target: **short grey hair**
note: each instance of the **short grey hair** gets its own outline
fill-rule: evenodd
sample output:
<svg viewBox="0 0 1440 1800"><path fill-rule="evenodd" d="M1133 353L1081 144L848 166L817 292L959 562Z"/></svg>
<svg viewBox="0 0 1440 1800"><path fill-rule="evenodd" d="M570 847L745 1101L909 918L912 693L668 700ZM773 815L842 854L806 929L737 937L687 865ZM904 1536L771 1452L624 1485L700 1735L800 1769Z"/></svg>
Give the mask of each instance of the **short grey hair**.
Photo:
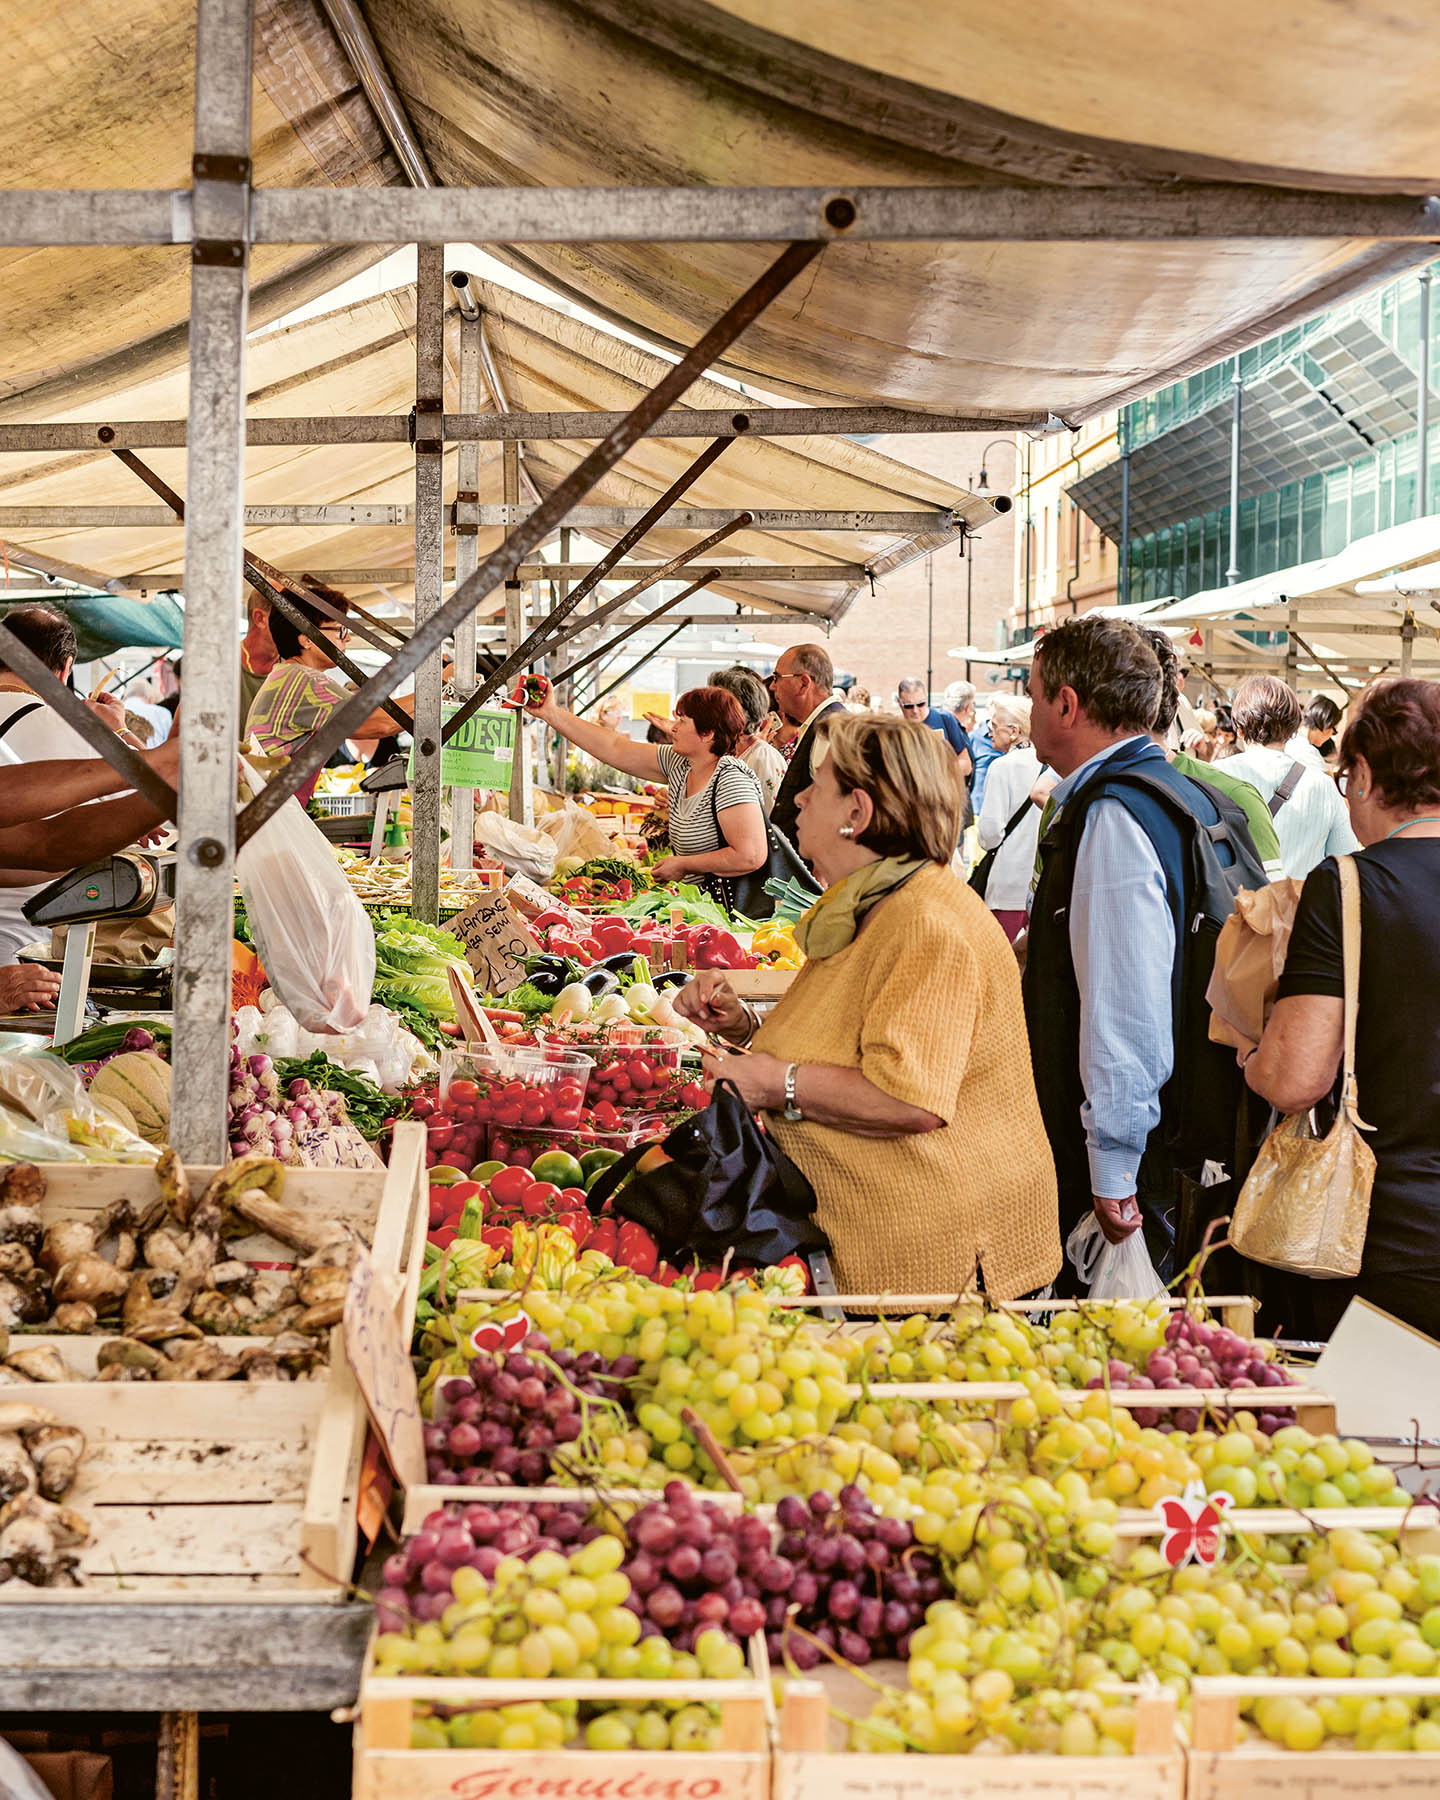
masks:
<svg viewBox="0 0 1440 1800"><path fill-rule="evenodd" d="M997 694L993 700L991 714L992 722L1017 729L1028 741L1031 725L1031 701L1026 695Z"/></svg>
<svg viewBox="0 0 1440 1800"><path fill-rule="evenodd" d="M737 665L713 674L709 684L730 693L739 703L745 716L747 730L753 733L770 710L770 697L761 678L752 670L742 665Z"/></svg>
<svg viewBox="0 0 1440 1800"><path fill-rule="evenodd" d="M834 686L833 667L829 653L823 645L818 643L803 643L791 647L790 651L795 671L808 677L812 683L828 693Z"/></svg>
<svg viewBox="0 0 1440 1800"><path fill-rule="evenodd" d="M945 698L952 711L957 712L966 706L974 703L976 696L976 687L971 683L963 680L953 683L946 691Z"/></svg>
<svg viewBox="0 0 1440 1800"><path fill-rule="evenodd" d="M923 679L916 677L908 677L900 680L897 684L897 693L902 696L906 693L928 693L928 685Z"/></svg>

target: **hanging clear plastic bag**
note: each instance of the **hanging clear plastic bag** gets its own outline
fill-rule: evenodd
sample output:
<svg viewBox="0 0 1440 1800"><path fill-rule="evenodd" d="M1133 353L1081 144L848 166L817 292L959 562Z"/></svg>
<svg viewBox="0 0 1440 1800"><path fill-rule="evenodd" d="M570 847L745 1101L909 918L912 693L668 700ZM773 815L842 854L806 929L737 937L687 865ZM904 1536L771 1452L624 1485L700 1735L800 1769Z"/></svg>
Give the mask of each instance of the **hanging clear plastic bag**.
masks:
<svg viewBox="0 0 1440 1800"><path fill-rule="evenodd" d="M78 1071L50 1053L38 1050L0 1056L0 1161L155 1163L159 1148L143 1140L87 1091Z"/></svg>
<svg viewBox="0 0 1440 1800"><path fill-rule="evenodd" d="M1105 1237L1097 1218L1091 1211L1072 1230L1066 1242L1066 1253L1081 1282L1088 1285L1088 1298L1096 1300L1149 1300L1167 1291L1149 1258L1142 1229L1135 1230L1118 1244L1111 1244Z"/></svg>
<svg viewBox="0 0 1440 1800"><path fill-rule="evenodd" d="M271 988L305 1030L325 1033L344 1032L356 1028L370 1008L375 969L375 943L372 925L320 829L292 797L237 851L236 869L255 946Z"/></svg>

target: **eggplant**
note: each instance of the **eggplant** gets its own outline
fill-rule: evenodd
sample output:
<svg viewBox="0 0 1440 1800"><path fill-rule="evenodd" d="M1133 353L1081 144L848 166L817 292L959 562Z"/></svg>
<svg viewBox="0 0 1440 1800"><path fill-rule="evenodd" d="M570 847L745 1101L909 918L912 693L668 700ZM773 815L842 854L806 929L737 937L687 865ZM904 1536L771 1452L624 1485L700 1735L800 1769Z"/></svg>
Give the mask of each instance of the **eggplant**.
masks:
<svg viewBox="0 0 1440 1800"><path fill-rule="evenodd" d="M580 982L594 997L598 998L608 993L618 991L620 984L618 974L612 969L607 967L602 963L592 967L581 977Z"/></svg>
<svg viewBox="0 0 1440 1800"><path fill-rule="evenodd" d="M694 971L686 969L662 970L653 976L651 985L661 992L671 988L677 989L684 986L690 979Z"/></svg>
<svg viewBox="0 0 1440 1800"><path fill-rule="evenodd" d="M526 964L527 979L544 995L553 998L576 978L577 971L575 966L569 959L556 955L545 953L528 958Z"/></svg>
<svg viewBox="0 0 1440 1800"><path fill-rule="evenodd" d="M527 978L539 993L547 998L554 999L569 983L569 973L558 973L551 969L540 969L529 974Z"/></svg>
<svg viewBox="0 0 1440 1800"><path fill-rule="evenodd" d="M600 959L591 966L595 968L602 968L610 970L621 976L629 974L639 958L634 950L615 953Z"/></svg>

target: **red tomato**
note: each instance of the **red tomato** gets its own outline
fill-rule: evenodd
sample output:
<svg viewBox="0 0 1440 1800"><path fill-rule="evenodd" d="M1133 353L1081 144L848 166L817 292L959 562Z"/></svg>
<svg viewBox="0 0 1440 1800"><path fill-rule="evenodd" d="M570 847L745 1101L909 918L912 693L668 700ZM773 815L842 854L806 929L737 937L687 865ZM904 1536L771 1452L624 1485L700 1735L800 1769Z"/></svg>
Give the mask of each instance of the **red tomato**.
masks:
<svg viewBox="0 0 1440 1800"><path fill-rule="evenodd" d="M428 1224L432 1232L443 1224L447 1216L447 1212L443 1197L446 1190L438 1188L432 1191L428 1211Z"/></svg>
<svg viewBox="0 0 1440 1800"><path fill-rule="evenodd" d="M587 1197L584 1189L576 1187L567 1187L560 1191L562 1200L581 1210L585 1210L587 1205Z"/></svg>
<svg viewBox="0 0 1440 1800"><path fill-rule="evenodd" d="M556 1110L551 1116L551 1125L555 1130L564 1131L578 1130L581 1122L581 1114L578 1108Z"/></svg>
<svg viewBox="0 0 1440 1800"><path fill-rule="evenodd" d="M522 1197L521 1203L522 1209L527 1217L539 1217L554 1212L561 1199L560 1190L551 1183L533 1182Z"/></svg>
<svg viewBox="0 0 1440 1800"><path fill-rule="evenodd" d="M454 1135L455 1129L454 1122L447 1117L436 1115L426 1121L428 1146L439 1153L447 1149Z"/></svg>
<svg viewBox="0 0 1440 1800"><path fill-rule="evenodd" d="M619 1111L613 1105L602 1103L593 1109L593 1123L600 1132L613 1133L620 1129L622 1122Z"/></svg>
<svg viewBox="0 0 1440 1800"><path fill-rule="evenodd" d="M426 1121L436 1110L435 1102L427 1096L422 1095L414 1098L411 1103L411 1113L417 1119Z"/></svg>
<svg viewBox="0 0 1440 1800"><path fill-rule="evenodd" d="M559 1108L579 1108L583 1102L585 1089L580 1082L572 1080L566 1080L559 1083L554 1090L554 1103Z"/></svg>
<svg viewBox="0 0 1440 1800"><path fill-rule="evenodd" d="M430 1240L442 1249L447 1248L455 1241L457 1233L454 1225L447 1224L430 1233Z"/></svg>
<svg viewBox="0 0 1440 1800"><path fill-rule="evenodd" d="M510 1228L495 1226L487 1226L482 1229L481 1240L487 1247L499 1250L504 1257L509 1258L513 1249L513 1240Z"/></svg>
<svg viewBox="0 0 1440 1800"><path fill-rule="evenodd" d="M618 1068L610 1075L609 1084L618 1098L628 1092L632 1086L631 1076L624 1070Z"/></svg>
<svg viewBox="0 0 1440 1800"><path fill-rule="evenodd" d="M491 1177L488 1185L491 1198L502 1206L513 1205L521 1201L526 1192L535 1184L527 1168L512 1163L510 1167L499 1171Z"/></svg>
<svg viewBox="0 0 1440 1800"><path fill-rule="evenodd" d="M534 1094L523 1103L520 1112L520 1123L525 1127L532 1129L538 1128L546 1124L550 1116L548 1103L543 1095Z"/></svg>
<svg viewBox="0 0 1440 1800"><path fill-rule="evenodd" d="M448 1100L452 1108L473 1105L478 1095L479 1090L476 1081L466 1078L453 1079L450 1085Z"/></svg>
<svg viewBox="0 0 1440 1800"><path fill-rule="evenodd" d="M636 1089L645 1090L654 1086L656 1082L656 1072L650 1063L641 1057L630 1058L628 1065L628 1076L631 1087Z"/></svg>
<svg viewBox="0 0 1440 1800"><path fill-rule="evenodd" d="M469 1198L483 1194L484 1189L481 1183L468 1180L452 1184L442 1191L453 1210L462 1210L465 1203Z"/></svg>

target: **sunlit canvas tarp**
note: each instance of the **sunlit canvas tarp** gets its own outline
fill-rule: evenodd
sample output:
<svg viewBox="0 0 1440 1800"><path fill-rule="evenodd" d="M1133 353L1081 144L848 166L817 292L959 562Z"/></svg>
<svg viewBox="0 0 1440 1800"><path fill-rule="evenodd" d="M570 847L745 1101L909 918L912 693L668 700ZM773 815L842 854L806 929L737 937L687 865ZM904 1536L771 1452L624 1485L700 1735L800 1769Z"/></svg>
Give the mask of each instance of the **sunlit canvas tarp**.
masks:
<svg viewBox="0 0 1440 1800"><path fill-rule="evenodd" d="M367 14L439 181L452 184L647 185L1046 183L1073 186L1143 180L1293 180L1305 185L1429 191L1437 175L1430 117L1440 52L1427 0L1406 0L1382 13L1306 0L1280 10L1231 0L1195 9L1113 0L1086 7L1036 0L1013 7L817 0L367 0ZM1157 244L833 244L725 355L728 371L797 398L1080 418L1210 361L1425 257L1417 246L1256 240ZM515 250L514 262L667 346L688 345L774 256L773 246L597 245Z"/></svg>
<svg viewBox="0 0 1440 1800"><path fill-rule="evenodd" d="M252 416L406 414L414 394L414 294L408 287L251 339L247 379ZM935 512L948 509L975 526L993 516L988 501L845 439L737 439L685 496L682 505L740 510L747 507ZM486 284L474 284L485 311L488 340L510 404L532 410L623 409L664 372L661 361L542 305ZM414 454L404 442L363 446L255 447L246 453L246 499L250 504L411 503L414 491ZM183 528L85 526L15 532L17 559L25 549L133 590L183 570ZM154 495L107 451L11 455L0 461L0 505L154 505ZM414 535L407 524L252 528L247 546L263 559L289 570L411 566ZM843 565L884 563L948 540L945 536L897 540L892 532L751 532L738 533L715 552L714 560ZM644 439L588 497L593 505L648 506L666 489L704 443ZM65 419L184 417L189 383L184 368L60 414ZM714 591L753 605L783 604L838 617L859 584L839 571L833 582L725 584ZM588 443L536 443L527 447L525 470L544 494L591 448ZM658 561L700 540L702 532L653 532L632 556ZM145 451L143 461L184 495L185 452L176 449ZM501 445L490 441L480 447L482 501L501 501ZM735 391L701 381L687 395L687 405L734 408ZM447 329L448 406L455 411L459 314L451 310ZM455 452L447 452L446 498L455 495ZM479 533L482 556L502 540L497 529ZM396 584L409 597L408 577Z"/></svg>

